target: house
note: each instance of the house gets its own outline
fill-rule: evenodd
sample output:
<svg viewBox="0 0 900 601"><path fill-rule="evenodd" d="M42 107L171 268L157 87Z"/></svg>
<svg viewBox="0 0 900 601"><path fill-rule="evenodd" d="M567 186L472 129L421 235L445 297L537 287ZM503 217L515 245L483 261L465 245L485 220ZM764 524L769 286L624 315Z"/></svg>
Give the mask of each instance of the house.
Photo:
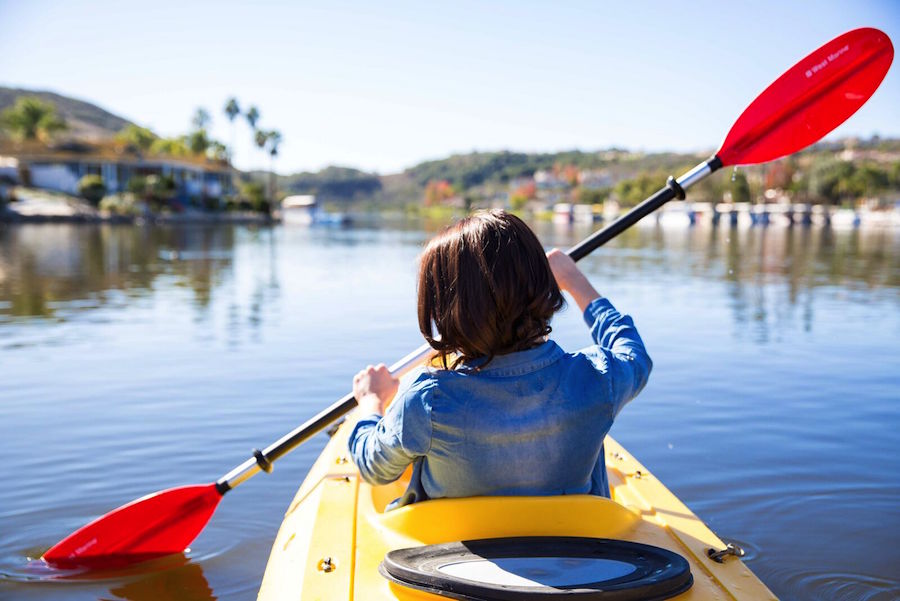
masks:
<svg viewBox="0 0 900 601"><path fill-rule="evenodd" d="M94 143L72 142L48 145L35 141L16 142L0 139L0 168L5 176L22 185L76 195L79 180L86 175L98 175L102 177L109 194L127 191L131 178L151 176L170 177L175 185L175 199L184 205L201 205L208 199L218 199L232 192L232 169L227 163L211 160L203 156L181 156L151 155L111 142Z"/></svg>
<svg viewBox="0 0 900 601"><path fill-rule="evenodd" d="M539 190L562 190L569 187L569 183L565 180L557 175L553 172L548 170L539 170L534 173L533 179Z"/></svg>
<svg viewBox="0 0 900 601"><path fill-rule="evenodd" d="M615 182L611 174L606 170L583 170L579 172L579 184L586 189L598 190L612 187Z"/></svg>

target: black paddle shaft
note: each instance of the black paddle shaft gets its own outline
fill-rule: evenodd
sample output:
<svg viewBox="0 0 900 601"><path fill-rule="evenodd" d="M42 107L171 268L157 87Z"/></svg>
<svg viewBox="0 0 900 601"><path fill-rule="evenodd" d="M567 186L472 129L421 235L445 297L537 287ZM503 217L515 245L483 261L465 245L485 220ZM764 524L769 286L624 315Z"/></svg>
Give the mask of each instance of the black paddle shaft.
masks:
<svg viewBox="0 0 900 601"><path fill-rule="evenodd" d="M351 392L338 401L263 450L255 450L252 457L218 480L216 484L222 494L241 483L259 471L271 472L273 462L283 456L351 411L357 406L357 401ZM669 176L666 186L602 229L594 233L566 252L576 262L583 258L674 198L685 199L684 189L721 167L722 163L715 155L678 179ZM413 357L417 353L412 353L407 357ZM424 351L429 350L425 344Z"/></svg>
<svg viewBox="0 0 900 601"><path fill-rule="evenodd" d="M348 393L332 406L321 412L309 420L289 436L270 445L264 452L266 459L271 462L278 459L292 450L348 413L358 405L353 393Z"/></svg>
<svg viewBox="0 0 900 601"><path fill-rule="evenodd" d="M614 221L604 228L596 232L566 252L576 262L588 255L596 249L620 234L640 220L674 198L685 199L685 189L699 180L687 180L687 174L677 180L670 176L665 186L633 208L627 213ZM722 161L714 155L704 163L700 163L709 169L702 178L722 167Z"/></svg>

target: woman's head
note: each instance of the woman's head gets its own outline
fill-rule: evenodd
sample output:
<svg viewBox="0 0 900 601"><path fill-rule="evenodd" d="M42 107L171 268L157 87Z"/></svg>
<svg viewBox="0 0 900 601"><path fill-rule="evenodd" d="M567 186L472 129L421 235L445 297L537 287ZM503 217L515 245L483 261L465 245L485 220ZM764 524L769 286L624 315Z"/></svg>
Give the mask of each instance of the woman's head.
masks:
<svg viewBox="0 0 900 601"><path fill-rule="evenodd" d="M541 245L532 231L516 216L498 210L479 212L447 228L428 244L421 258L418 282L418 316L420 329L430 345L438 351L447 368L447 354L457 354L454 365L484 356L489 361L496 355L528 349L540 343L551 331L549 324L552 315L562 307L564 302Z"/></svg>

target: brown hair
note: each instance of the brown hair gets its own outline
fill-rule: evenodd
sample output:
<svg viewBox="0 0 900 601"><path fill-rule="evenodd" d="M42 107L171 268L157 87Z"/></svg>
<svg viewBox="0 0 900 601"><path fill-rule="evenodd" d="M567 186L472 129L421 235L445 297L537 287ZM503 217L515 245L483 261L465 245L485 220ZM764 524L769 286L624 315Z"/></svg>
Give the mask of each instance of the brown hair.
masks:
<svg viewBox="0 0 900 601"><path fill-rule="evenodd" d="M418 315L420 330L430 345L438 351L444 368L448 368L448 355L456 354L451 369L477 358L487 358L480 368L490 362L494 356L527 349L541 343L551 330L549 322L553 314L563 306L564 301L551 270L543 248L535 235L521 219L500 210L478 212L445 229L427 245L421 258L418 279Z"/></svg>

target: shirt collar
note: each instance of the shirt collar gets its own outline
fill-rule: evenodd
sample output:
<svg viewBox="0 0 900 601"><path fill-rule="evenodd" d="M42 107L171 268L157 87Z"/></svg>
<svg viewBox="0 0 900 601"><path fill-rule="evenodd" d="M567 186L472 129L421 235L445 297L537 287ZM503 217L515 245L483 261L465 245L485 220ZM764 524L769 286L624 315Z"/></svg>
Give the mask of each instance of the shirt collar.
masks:
<svg viewBox="0 0 900 601"><path fill-rule="evenodd" d="M460 371L475 373L493 376L513 376L525 374L540 370L558 360L565 353L554 341L549 340L531 349L495 356L484 369L474 370L485 361L482 357L467 364Z"/></svg>

